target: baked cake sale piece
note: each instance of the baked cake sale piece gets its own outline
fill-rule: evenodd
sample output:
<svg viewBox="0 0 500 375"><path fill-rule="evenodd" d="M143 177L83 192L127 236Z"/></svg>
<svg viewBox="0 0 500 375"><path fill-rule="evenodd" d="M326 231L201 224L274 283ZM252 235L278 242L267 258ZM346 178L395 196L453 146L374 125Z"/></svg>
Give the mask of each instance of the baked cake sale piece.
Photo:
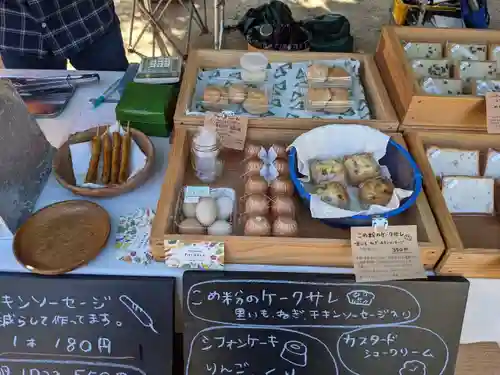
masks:
<svg viewBox="0 0 500 375"><path fill-rule="evenodd" d="M340 183L336 182L331 182L327 184L321 185L316 187L315 194L320 196L321 200L330 205L344 209L349 205L349 197L346 189L344 185Z"/></svg>
<svg viewBox="0 0 500 375"><path fill-rule="evenodd" d="M247 96L245 101L244 101L242 106L248 113L256 115L266 113L269 109L268 98L265 92L261 90L255 89L249 89L247 92Z"/></svg>
<svg viewBox="0 0 500 375"><path fill-rule="evenodd" d="M327 80L328 76L329 68L327 65L317 64L312 64L308 67L307 72L307 78L309 82L324 82Z"/></svg>
<svg viewBox="0 0 500 375"><path fill-rule="evenodd" d="M323 110L328 102L331 98L331 91L327 88L310 88L307 90L306 101L308 109L313 110Z"/></svg>
<svg viewBox="0 0 500 375"><path fill-rule="evenodd" d="M360 201L363 205L375 205L386 206L390 201L392 197L394 190L394 186L391 181L387 178L381 177L378 177L367 180L360 185L359 193L359 197Z"/></svg>
<svg viewBox="0 0 500 375"><path fill-rule="evenodd" d="M451 176L465 176L474 177L479 176L479 150L464 150L448 148L441 148L432 146L427 149L426 154L433 171L436 177Z"/></svg>
<svg viewBox="0 0 500 375"><path fill-rule="evenodd" d="M500 179L500 152L496 151L497 150L490 149L488 152L487 156L486 165L485 169L484 174L485 177L489 177L495 179Z"/></svg>
<svg viewBox="0 0 500 375"><path fill-rule="evenodd" d="M337 87L335 88L331 88L329 89L331 96L330 101L327 102L325 106L325 112L341 114L349 110L352 106L352 105L349 99L349 91L347 88Z"/></svg>
<svg viewBox="0 0 500 375"><path fill-rule="evenodd" d="M346 172L349 183L355 186L357 186L361 183L371 178L380 176L380 167L377 161L373 157L372 153L361 153L348 156L344 157L344 165L346 169Z"/></svg>
<svg viewBox="0 0 500 375"><path fill-rule="evenodd" d="M332 181L343 182L345 178L345 171L344 166L341 160L335 159L329 159L325 160L314 160L310 162L310 166L311 178L315 185L321 184Z"/></svg>
<svg viewBox="0 0 500 375"><path fill-rule="evenodd" d="M449 211L453 214L494 214L494 180L490 178L455 176L443 177L442 184L442 193Z"/></svg>

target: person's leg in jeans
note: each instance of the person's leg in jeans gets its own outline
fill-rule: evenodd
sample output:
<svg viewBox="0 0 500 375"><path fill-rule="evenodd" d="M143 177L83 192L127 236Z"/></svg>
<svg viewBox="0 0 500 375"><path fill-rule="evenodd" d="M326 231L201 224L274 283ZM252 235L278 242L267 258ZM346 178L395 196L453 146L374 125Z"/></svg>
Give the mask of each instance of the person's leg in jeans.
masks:
<svg viewBox="0 0 500 375"><path fill-rule="evenodd" d="M49 53L44 58L40 58L35 55L19 55L21 54L5 51L0 53L4 67L7 69L34 69L57 70L66 70L67 60L61 57L57 57Z"/></svg>
<svg viewBox="0 0 500 375"><path fill-rule="evenodd" d="M128 62L126 58L123 40L120 29L119 21L117 19L108 31L108 32L82 51L75 55L69 58L72 65L79 70L106 71L125 71L128 66Z"/></svg>

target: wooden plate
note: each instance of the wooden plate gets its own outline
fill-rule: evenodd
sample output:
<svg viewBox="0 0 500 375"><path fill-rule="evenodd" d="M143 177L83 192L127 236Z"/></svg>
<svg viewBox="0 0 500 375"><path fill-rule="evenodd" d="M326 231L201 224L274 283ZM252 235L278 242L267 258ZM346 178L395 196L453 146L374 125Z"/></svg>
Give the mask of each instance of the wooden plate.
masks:
<svg viewBox="0 0 500 375"><path fill-rule="evenodd" d="M108 213L100 206L90 201L78 200L70 200L53 204L38 211L25 222L15 234L13 247L15 256L19 262L32 272L47 275L56 275L71 271L95 258L106 245L110 232L110 219Z"/></svg>

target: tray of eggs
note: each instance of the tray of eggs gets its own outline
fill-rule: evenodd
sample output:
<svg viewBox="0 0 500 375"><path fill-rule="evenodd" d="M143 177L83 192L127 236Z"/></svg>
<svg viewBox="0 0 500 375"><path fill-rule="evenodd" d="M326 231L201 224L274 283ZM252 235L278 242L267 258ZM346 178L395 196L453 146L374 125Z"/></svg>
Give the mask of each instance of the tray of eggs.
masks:
<svg viewBox="0 0 500 375"><path fill-rule="evenodd" d="M263 85L258 85L239 83L221 82L207 85L203 91L203 97L199 100L204 110L217 112L228 111L239 113L243 111L253 115L260 115L268 112L270 105L270 96L267 88Z"/></svg>
<svg viewBox="0 0 500 375"><path fill-rule="evenodd" d="M178 233L183 234L189 234L223 236L232 234L236 215L236 195L234 189L228 188L211 188L209 196L194 196L186 194L188 187L185 186L179 197L176 216L176 224Z"/></svg>
<svg viewBox="0 0 500 375"><path fill-rule="evenodd" d="M244 236L265 236L294 237L298 235L298 224L296 220L296 200L294 196L294 187L289 175L286 149L283 145L274 144L267 150L258 145L250 144L245 146L244 175L244 195L239 199L240 213L239 218L243 225Z"/></svg>

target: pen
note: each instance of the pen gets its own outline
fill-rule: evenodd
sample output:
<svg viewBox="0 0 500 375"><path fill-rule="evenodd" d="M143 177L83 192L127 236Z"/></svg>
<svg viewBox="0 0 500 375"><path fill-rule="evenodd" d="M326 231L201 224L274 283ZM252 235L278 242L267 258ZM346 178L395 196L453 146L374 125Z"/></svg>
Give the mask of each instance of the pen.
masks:
<svg viewBox="0 0 500 375"><path fill-rule="evenodd" d="M103 94L102 94L98 97L97 97L93 103L93 107L96 108L100 105L110 96L116 91L120 83L121 79L122 78L119 78L106 89Z"/></svg>

